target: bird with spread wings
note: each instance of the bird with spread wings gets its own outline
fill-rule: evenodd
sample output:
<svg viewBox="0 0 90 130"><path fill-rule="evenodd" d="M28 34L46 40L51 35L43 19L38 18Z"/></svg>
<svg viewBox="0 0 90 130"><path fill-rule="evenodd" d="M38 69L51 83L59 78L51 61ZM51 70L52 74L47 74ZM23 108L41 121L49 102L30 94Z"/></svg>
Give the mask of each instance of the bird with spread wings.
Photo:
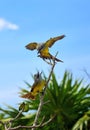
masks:
<svg viewBox="0 0 90 130"><path fill-rule="evenodd" d="M33 101L36 97L38 93L42 92L44 87L45 87L46 81L42 78L41 73L38 72L38 73L34 75L34 82L31 88L31 91L21 96L22 98L33 99Z"/></svg>
<svg viewBox="0 0 90 130"><path fill-rule="evenodd" d="M50 55L49 48L52 47L55 42L64 38L65 36L66 35L62 35L60 36L56 36L58 37L51 38L44 43L40 44L36 42L29 43L29 44L25 46L27 49L31 50L35 50L35 48L38 52L38 57L41 57L43 60L48 59L51 61L52 60L54 60L60 62L64 62L62 60L58 59L51 54Z"/></svg>

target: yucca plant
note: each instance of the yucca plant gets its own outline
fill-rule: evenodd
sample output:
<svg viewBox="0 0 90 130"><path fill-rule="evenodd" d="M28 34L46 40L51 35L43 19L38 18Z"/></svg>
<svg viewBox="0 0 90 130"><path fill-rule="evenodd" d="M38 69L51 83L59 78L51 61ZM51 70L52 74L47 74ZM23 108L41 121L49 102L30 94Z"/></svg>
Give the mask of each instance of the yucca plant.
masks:
<svg viewBox="0 0 90 130"><path fill-rule="evenodd" d="M57 81L55 74L52 74L52 78L48 85L48 87L45 94L43 107L42 107L40 115L38 119L38 123L42 122L43 116L44 118L44 122L48 121L50 119L54 119L48 124L46 124L43 128L42 126L42 130L79 130L89 130L90 128L90 124L89 126L90 120L90 91L89 87L90 85L83 85L83 80L77 80L79 79L74 80L72 74L66 71L61 81ZM30 125L33 123L35 116L35 114L37 111L40 100L40 96L38 95L36 99L37 100L24 100L25 105L27 105L29 106L27 114L22 114L20 118L14 122L13 121L13 126L20 125ZM9 115L7 116L11 118L16 116L15 115L19 112L18 111L9 107L10 108L6 111L3 111L4 114ZM28 90L22 89L21 93L23 94L23 93L27 91ZM26 84L30 87L31 85L28 83ZM40 128L37 128L37 130L40 130ZM15 112L12 114L10 113Z"/></svg>
<svg viewBox="0 0 90 130"><path fill-rule="evenodd" d="M55 110L57 110L58 111L57 116L57 121L59 125L58 125L60 129L66 129L64 130L71 129L72 129L72 127L76 122L79 119L84 115L84 113L88 111L90 107L90 100L89 85L85 86L83 86L83 80L77 80L77 78L74 82L73 79L72 74L71 74L66 71L62 80L60 84L58 85L58 84L56 80L55 75L53 75L53 80L52 85L51 87L53 92L55 93L52 94L56 97L55 99L56 101L54 103L56 102L56 106ZM55 88L54 90L52 86L56 86L56 90ZM56 95L55 92L53 91L57 90L56 91ZM56 83L57 85L55 85L55 81ZM57 88L58 87L58 90ZM63 123L60 123L61 122Z"/></svg>
<svg viewBox="0 0 90 130"><path fill-rule="evenodd" d="M78 129L83 130L85 130L83 129L88 130L90 129L90 110L86 111L88 112L85 112L81 118L77 120L77 121L73 127L72 130L80 130Z"/></svg>
<svg viewBox="0 0 90 130"><path fill-rule="evenodd" d="M63 78L60 82L59 84L56 79L55 74L52 74L52 78L48 86L44 99L44 104L42 109L41 112L39 120L40 123L42 121L42 117L45 116L45 121L48 120L54 116L56 116L55 117L51 123L43 128L42 129L48 130L52 129L59 130L72 130L70 129L76 130L76 127L78 129L83 130L88 127L88 123L90 119L88 114L88 118L83 118L84 115L89 111L90 107L90 92L89 85L83 85L83 80L78 80L77 78L74 82L72 74L66 71L64 74ZM35 112L38 108L39 100L39 95L36 100L27 100L26 102L28 103L31 110L35 110ZM79 121L81 118L86 119L81 122ZM87 124L84 123L87 121ZM79 122L79 125L76 124ZM81 129L81 125L82 125L82 129ZM77 127L75 126L79 126Z"/></svg>

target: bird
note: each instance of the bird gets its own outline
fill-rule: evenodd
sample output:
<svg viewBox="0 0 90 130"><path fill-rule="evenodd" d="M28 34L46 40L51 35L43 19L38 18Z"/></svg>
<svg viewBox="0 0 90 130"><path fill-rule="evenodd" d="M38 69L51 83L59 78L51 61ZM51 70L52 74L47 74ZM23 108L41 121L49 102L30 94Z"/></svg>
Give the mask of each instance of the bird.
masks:
<svg viewBox="0 0 90 130"><path fill-rule="evenodd" d="M44 87L45 87L46 81L42 78L41 73L38 72L38 73L34 75L34 82L31 88L30 92L28 92L28 93L21 96L23 98L32 99L33 101L36 97L38 93L42 92Z"/></svg>
<svg viewBox="0 0 90 130"><path fill-rule="evenodd" d="M44 43L40 43L34 42L30 43L25 46L27 50L28 49L31 50L31 51L36 49L38 52L38 57L42 58L44 61L45 59L54 60L60 62L64 62L62 60L58 59L54 56L51 54L50 55L49 48L52 47L55 42L64 38L65 36L66 35L62 35L60 36L59 36L51 38L45 42Z"/></svg>

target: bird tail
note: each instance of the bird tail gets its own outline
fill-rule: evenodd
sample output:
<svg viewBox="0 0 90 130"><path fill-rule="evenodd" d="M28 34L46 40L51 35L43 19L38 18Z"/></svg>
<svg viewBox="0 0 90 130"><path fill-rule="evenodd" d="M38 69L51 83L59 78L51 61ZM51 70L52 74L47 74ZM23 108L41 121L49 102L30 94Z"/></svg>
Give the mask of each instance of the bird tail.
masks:
<svg viewBox="0 0 90 130"><path fill-rule="evenodd" d="M51 59L56 61L59 62L63 62L63 61L57 58L52 55L51 54Z"/></svg>
<svg viewBox="0 0 90 130"><path fill-rule="evenodd" d="M47 56L43 55L45 56L39 55L37 56L44 59L49 59L50 61L50 59L54 60L58 62L63 62L63 61L55 57L49 53Z"/></svg>
<svg viewBox="0 0 90 130"><path fill-rule="evenodd" d="M35 98L35 96L31 93L33 92L28 92L30 93L25 94L20 97L30 99L34 100Z"/></svg>

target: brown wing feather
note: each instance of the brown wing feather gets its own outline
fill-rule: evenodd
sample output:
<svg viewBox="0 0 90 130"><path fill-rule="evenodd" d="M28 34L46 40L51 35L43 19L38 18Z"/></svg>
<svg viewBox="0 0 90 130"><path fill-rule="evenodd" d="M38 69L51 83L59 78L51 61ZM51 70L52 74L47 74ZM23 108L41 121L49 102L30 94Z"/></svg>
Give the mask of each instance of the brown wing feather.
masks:
<svg viewBox="0 0 90 130"><path fill-rule="evenodd" d="M35 99L35 96L30 92L21 96L23 98L31 99Z"/></svg>
<svg viewBox="0 0 90 130"><path fill-rule="evenodd" d="M36 49L37 43L35 42L31 43L30 43L24 47L28 48L26 49L32 50Z"/></svg>
<svg viewBox="0 0 90 130"><path fill-rule="evenodd" d="M46 41L45 45L49 47L51 47L55 42L64 38L65 36L66 35L62 35L60 36L56 36L58 37L51 38L47 41Z"/></svg>

